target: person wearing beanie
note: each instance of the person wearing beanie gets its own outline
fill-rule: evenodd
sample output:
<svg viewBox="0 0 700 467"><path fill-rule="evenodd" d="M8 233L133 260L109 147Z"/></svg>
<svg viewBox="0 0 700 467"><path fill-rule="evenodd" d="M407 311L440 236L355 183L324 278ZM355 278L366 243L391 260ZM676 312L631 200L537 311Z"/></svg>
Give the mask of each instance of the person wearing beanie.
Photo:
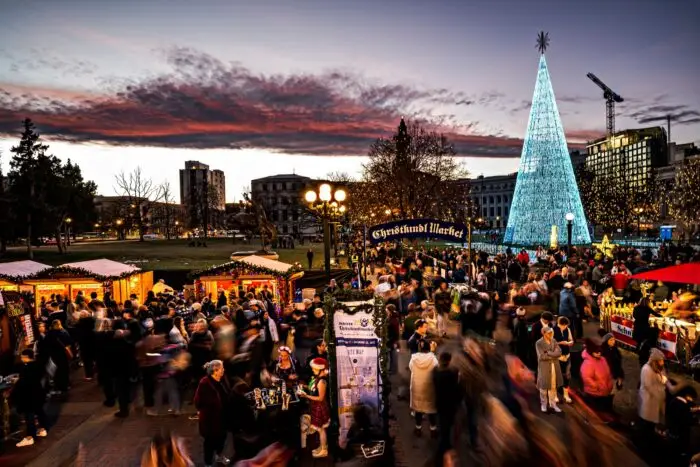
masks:
<svg viewBox="0 0 700 467"><path fill-rule="evenodd" d="M559 358L562 354L560 346L554 338L554 332L551 327L547 326L542 328L542 338L536 342L535 346L538 364L537 387L540 393L541 411L547 413L548 407L558 413L562 411L557 404L557 389L563 386L563 378L559 362Z"/></svg>
<svg viewBox="0 0 700 467"><path fill-rule="evenodd" d="M583 384L583 390L586 402L592 409L598 412L608 413L612 413L612 407L613 399L612 394L614 383L611 371L606 360L602 356L602 350L600 345L591 339L587 339L585 343L585 349L582 356L583 360L580 371Z"/></svg>
<svg viewBox="0 0 700 467"><path fill-rule="evenodd" d="M663 422L665 410L666 396L666 389L668 380L665 374L664 355L658 348L652 348L649 354L648 362L642 367L640 379L640 386L638 396L638 413L642 423L642 427L648 432L652 431L655 427Z"/></svg>

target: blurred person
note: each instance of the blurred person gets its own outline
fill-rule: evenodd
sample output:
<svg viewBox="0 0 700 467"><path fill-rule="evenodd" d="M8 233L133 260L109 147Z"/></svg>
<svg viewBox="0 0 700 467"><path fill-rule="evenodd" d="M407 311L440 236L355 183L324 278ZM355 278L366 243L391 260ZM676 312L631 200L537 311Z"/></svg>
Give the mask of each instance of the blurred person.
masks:
<svg viewBox="0 0 700 467"><path fill-rule="evenodd" d="M184 325L184 319L180 316L175 316L173 319L173 325L168 334L168 339L171 344L182 346L187 346L188 340L188 336L189 337Z"/></svg>
<svg viewBox="0 0 700 467"><path fill-rule="evenodd" d="M685 385L679 388L675 388L667 405L666 422L670 438L674 445L674 451L680 454L681 457L686 457L689 452L691 439L690 437L692 428L696 425L695 414L698 410L695 404L697 397L697 392L693 386Z"/></svg>
<svg viewBox="0 0 700 467"><path fill-rule="evenodd" d="M434 295L434 301L436 310L438 314L438 331L441 337L446 337L446 332L447 320L449 315L452 303L452 299L451 294L448 288L448 284L445 280L441 280L439 288Z"/></svg>
<svg viewBox="0 0 700 467"><path fill-rule="evenodd" d="M574 344L574 339L571 331L568 326L569 322L568 318L562 316L558 320L557 325L554 329L554 338L560 346L561 351L561 355L559 358L559 362L563 379L563 398L566 403L573 403L569 395L569 388L571 377L571 363L570 359L571 355L571 348Z"/></svg>
<svg viewBox="0 0 700 467"><path fill-rule="evenodd" d="M425 321L428 326L428 334L432 336L438 336L438 321L439 317L433 306L429 306L422 312L421 318Z"/></svg>
<svg viewBox="0 0 700 467"><path fill-rule="evenodd" d="M562 411L557 404L557 389L563 386L563 379L559 359L561 355L561 348L554 339L554 332L551 327L547 326L542 328L542 338L537 341L535 345L538 363L537 386L540 393L541 411L547 413L548 407L558 413Z"/></svg>
<svg viewBox="0 0 700 467"><path fill-rule="evenodd" d="M204 319L196 321L188 346L188 350L191 355L191 368L192 376L197 383L205 374L204 365L213 358L214 336L208 328L208 322Z"/></svg>
<svg viewBox="0 0 700 467"><path fill-rule="evenodd" d="M73 353L71 349L73 341L66 330L63 327L60 320L56 319L51 324L51 330L47 333L48 348L51 359L56 366L54 380L56 393L60 394L64 394L68 391L70 384L70 362L73 357Z"/></svg>
<svg viewBox="0 0 700 467"><path fill-rule="evenodd" d="M80 314L79 318L76 324L77 337L80 349L80 356L83 363L83 367L85 376L85 380L90 381L94 378L96 336L95 334L96 320L90 312L83 310Z"/></svg>
<svg viewBox="0 0 700 467"><path fill-rule="evenodd" d="M287 466L294 453L289 448L278 442L276 442L261 450L255 458L240 461L236 463L234 467L283 467Z"/></svg>
<svg viewBox="0 0 700 467"><path fill-rule="evenodd" d="M614 380L606 359L602 357L602 353L601 346L591 339L587 339L585 343L585 349L582 355L583 361L580 369L583 386L584 398L590 407L596 411L608 414L612 413L613 400L612 393L614 386Z"/></svg>
<svg viewBox="0 0 700 467"><path fill-rule="evenodd" d="M144 338L135 343L136 354L141 376L144 405L147 412L152 412L155 404L155 387L157 374L159 373L162 360L160 352L165 345L166 337L163 335L155 335L153 329L147 329Z"/></svg>
<svg viewBox="0 0 700 467"><path fill-rule="evenodd" d="M668 380L665 373L665 365L663 353L659 349L653 348L650 352L649 361L642 367L640 378L640 386L638 396L638 413L645 431L649 432L660 425L664 420L664 416L666 400L666 391Z"/></svg>
<svg viewBox="0 0 700 467"><path fill-rule="evenodd" d="M229 399L229 391L224 379L224 366L220 360L213 360L205 365L207 375L201 379L197 388L194 401L198 414L199 432L204 441L204 462L206 466L212 466L215 461L225 465L229 464L230 460L222 455L225 446L227 434L225 416Z"/></svg>
<svg viewBox="0 0 700 467"><path fill-rule="evenodd" d="M432 380L433 371L438 365L437 359L432 351L434 350L434 344L425 340L421 340L419 344L419 351L411 356L409 363L409 369L411 373L410 382L410 408L414 412L415 422L415 427L414 434L419 437L422 432L422 423L424 414L428 415L430 426L431 435L437 436L437 416L435 388Z"/></svg>
<svg viewBox="0 0 700 467"><path fill-rule="evenodd" d="M442 456L452 448L452 430L461 400L461 395L459 391L459 374L455 368L451 367L452 355L448 352L442 352L439 357L438 367L433 372L432 376L435 395L439 434L438 456Z"/></svg>
<svg viewBox="0 0 700 467"><path fill-rule="evenodd" d="M44 370L34 358L35 354L32 349L24 349L21 354L21 365L19 373L19 379L13 388L11 396L19 413L23 415L26 426L26 436L15 446L22 447L34 445L36 437L46 437L48 423L44 408L46 396L42 381Z"/></svg>
<svg viewBox="0 0 700 467"><path fill-rule="evenodd" d="M162 410L166 396L170 407L169 411L176 415L180 415L181 405L181 389L184 376L190 364L191 358L189 353L176 346L171 346L168 348L164 349L164 353L171 353L170 358L163 369L157 376L157 387L155 395L156 406L156 413L162 413Z"/></svg>
<svg viewBox="0 0 700 467"><path fill-rule="evenodd" d="M168 435L157 435L152 438L150 445L144 453L141 460L141 467L194 467L194 464L188 455L181 438L166 434Z"/></svg>

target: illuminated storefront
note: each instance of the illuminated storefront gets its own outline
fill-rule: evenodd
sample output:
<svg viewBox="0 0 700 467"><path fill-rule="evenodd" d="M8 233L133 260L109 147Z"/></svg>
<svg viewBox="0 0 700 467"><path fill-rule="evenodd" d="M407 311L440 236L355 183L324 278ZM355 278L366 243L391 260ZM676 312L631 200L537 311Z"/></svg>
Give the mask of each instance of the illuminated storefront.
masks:
<svg viewBox="0 0 700 467"><path fill-rule="evenodd" d="M292 265L258 256L249 256L244 258L213 267L195 274L195 289L198 296L206 296L210 294L215 298L220 291L224 291L228 297L237 296L240 291L247 292L253 290L258 293L266 286L272 293L274 298L281 304L288 304L294 297L294 282L304 275L299 265Z"/></svg>
<svg viewBox="0 0 700 467"><path fill-rule="evenodd" d="M106 259L94 260L67 264L41 271L23 282L35 288L35 304L37 312L42 301L50 302L52 295L70 296L74 301L80 291L87 299L94 291L101 300L105 292L110 292L115 302L122 303L134 294L142 301L153 284L153 273L149 271L144 272L139 268L132 265L121 263Z"/></svg>

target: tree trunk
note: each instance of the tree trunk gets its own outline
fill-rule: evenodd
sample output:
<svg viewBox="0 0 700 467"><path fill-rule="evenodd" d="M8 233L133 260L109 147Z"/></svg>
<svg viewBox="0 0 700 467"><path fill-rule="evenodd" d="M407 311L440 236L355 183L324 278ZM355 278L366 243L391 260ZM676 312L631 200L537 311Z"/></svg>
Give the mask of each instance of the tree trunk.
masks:
<svg viewBox="0 0 700 467"><path fill-rule="evenodd" d="M27 251L29 260L33 260L33 253L31 241L32 241L32 221L31 208L27 210L27 240L26 238ZM33 182L30 185L30 199L33 200L34 198L34 187Z"/></svg>
<svg viewBox="0 0 700 467"><path fill-rule="evenodd" d="M62 235L61 234L61 229L59 226L54 233L59 254L64 254L65 250L64 240Z"/></svg>

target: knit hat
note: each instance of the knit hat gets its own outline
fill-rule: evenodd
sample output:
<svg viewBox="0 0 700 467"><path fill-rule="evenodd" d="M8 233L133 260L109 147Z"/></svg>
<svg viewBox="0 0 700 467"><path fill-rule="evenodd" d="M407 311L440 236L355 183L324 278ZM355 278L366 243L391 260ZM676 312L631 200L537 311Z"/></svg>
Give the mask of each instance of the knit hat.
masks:
<svg viewBox="0 0 700 467"><path fill-rule="evenodd" d="M650 352L649 358L649 362L659 361L663 361L665 359L663 354L660 350L656 348L652 348Z"/></svg>
<svg viewBox="0 0 700 467"><path fill-rule="evenodd" d="M326 369L328 364L327 360L326 360L322 358L316 358L311 361L310 365L312 369L317 370L322 370Z"/></svg>
<svg viewBox="0 0 700 467"><path fill-rule="evenodd" d="M607 333L602 337L602 341L603 343L607 343L611 338L614 338L614 335L611 333Z"/></svg>

